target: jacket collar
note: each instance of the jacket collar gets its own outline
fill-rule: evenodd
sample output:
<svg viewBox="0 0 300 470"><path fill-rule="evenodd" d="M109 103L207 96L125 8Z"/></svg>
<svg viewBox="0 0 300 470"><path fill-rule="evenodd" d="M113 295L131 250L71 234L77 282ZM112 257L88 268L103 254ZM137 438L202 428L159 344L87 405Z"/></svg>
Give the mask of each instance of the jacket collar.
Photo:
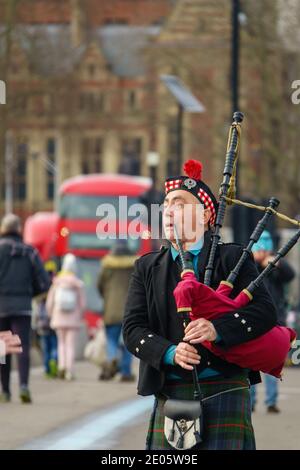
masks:
<svg viewBox="0 0 300 470"><path fill-rule="evenodd" d="M12 239L18 241L22 241L22 236L20 234L13 232L9 233L7 233L0 235L0 239L8 239L6 238Z"/></svg>

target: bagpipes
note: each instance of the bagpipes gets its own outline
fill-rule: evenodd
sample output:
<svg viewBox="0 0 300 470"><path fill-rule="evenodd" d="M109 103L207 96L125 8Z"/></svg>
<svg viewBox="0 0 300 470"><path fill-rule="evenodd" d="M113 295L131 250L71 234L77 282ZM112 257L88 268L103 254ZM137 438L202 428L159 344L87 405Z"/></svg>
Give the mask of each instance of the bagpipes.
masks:
<svg viewBox="0 0 300 470"><path fill-rule="evenodd" d="M239 318L237 310L246 306L255 296L255 291L281 258L286 255L297 242L300 237L300 228L294 235L276 254L274 259L270 261L264 270L240 293L233 300L230 296L234 287L234 284L245 261L250 257L253 244L257 242L271 217L275 215L300 227L299 222L277 212L279 201L272 196L267 207L257 206L234 199L235 176L241 132L242 113L236 112L233 116L233 122L230 128L223 179L220 189L218 209L212 239L208 263L205 270L204 283L199 282L196 278L192 263L187 258L183 251L176 229L175 236L183 270L181 274L182 279L174 290L174 295L178 311L183 317L185 326L188 321L204 318L210 320L215 319L230 313ZM264 372L279 378L292 342L296 339L296 332L290 328L280 326L276 326L265 334L257 338L227 349L223 348L216 343L205 341L201 344L218 357L241 367ZM222 281L215 291L210 286L218 245L220 241L220 230L224 221L226 205L233 203L240 204L266 212L251 235L248 245L244 248L241 256L236 266L230 273L226 280ZM251 326L247 326L247 319L243 318L242 321L251 332Z"/></svg>

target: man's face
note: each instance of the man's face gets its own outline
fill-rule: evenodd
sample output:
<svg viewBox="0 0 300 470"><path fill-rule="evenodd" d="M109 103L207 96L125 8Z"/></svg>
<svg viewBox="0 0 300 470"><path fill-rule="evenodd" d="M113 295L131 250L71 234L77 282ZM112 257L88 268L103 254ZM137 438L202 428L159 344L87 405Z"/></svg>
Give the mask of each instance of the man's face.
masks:
<svg viewBox="0 0 300 470"><path fill-rule="evenodd" d="M175 242L174 227L175 224L180 239L184 242L195 242L202 238L210 217L211 213L209 209L204 209L204 207L194 195L184 190L174 190L167 195L164 201L163 224L166 238L172 242Z"/></svg>

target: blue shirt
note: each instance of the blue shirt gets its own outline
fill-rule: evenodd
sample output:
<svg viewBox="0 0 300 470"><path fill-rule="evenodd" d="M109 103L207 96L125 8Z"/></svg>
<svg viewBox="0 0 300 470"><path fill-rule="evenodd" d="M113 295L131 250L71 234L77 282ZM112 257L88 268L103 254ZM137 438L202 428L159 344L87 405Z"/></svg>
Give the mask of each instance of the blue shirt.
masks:
<svg viewBox="0 0 300 470"><path fill-rule="evenodd" d="M192 254L193 256L193 265L194 269L197 279L199 278L198 261L198 256L203 246L203 239L200 239L200 240L196 242L189 248L188 252ZM179 252L171 245L171 252L173 260L176 261L177 257L179 256Z"/></svg>
<svg viewBox="0 0 300 470"><path fill-rule="evenodd" d="M188 251L193 255L193 265L195 273L197 278L199 278L198 261L199 254L203 246L203 238L191 245ZM164 364L169 365L174 365L174 359L176 347L175 345L171 345L167 350L164 356ZM200 379L212 376L219 375L219 372L215 371L215 369L207 368L200 372L198 376ZM171 254L174 261L176 261L177 257L179 256L179 252L171 244ZM175 374L169 373L167 378L176 379L181 379ZM216 341L217 343L221 339L218 334Z"/></svg>

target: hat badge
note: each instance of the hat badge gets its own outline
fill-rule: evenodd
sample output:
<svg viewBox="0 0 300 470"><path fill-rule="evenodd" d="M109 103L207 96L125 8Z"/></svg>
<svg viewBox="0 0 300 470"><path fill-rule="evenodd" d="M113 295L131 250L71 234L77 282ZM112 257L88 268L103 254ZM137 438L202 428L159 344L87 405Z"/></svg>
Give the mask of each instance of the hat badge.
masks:
<svg viewBox="0 0 300 470"><path fill-rule="evenodd" d="M197 185L197 183L194 179L190 178L189 178L185 179L185 180L183 184L187 187L187 189L191 190L193 188Z"/></svg>

